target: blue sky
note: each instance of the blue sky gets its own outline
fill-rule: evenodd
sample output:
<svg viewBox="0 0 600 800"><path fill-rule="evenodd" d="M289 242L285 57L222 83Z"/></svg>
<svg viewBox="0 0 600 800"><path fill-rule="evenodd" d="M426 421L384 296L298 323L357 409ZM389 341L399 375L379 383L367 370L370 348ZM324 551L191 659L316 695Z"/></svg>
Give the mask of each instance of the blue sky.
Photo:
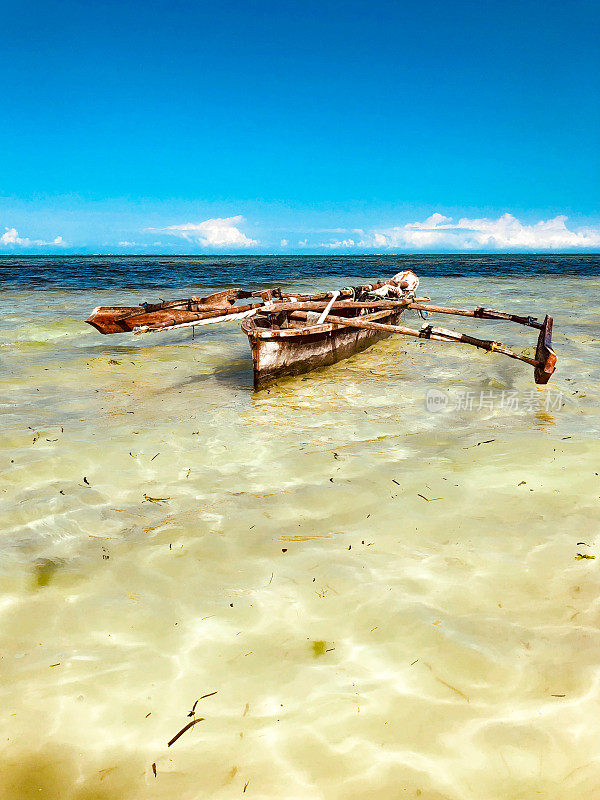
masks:
<svg viewBox="0 0 600 800"><path fill-rule="evenodd" d="M272 1L228 2L42 0L33 3L1 1L0 70L3 85L0 118L0 252L372 252L600 249L600 7L596 0L493 2Z"/></svg>

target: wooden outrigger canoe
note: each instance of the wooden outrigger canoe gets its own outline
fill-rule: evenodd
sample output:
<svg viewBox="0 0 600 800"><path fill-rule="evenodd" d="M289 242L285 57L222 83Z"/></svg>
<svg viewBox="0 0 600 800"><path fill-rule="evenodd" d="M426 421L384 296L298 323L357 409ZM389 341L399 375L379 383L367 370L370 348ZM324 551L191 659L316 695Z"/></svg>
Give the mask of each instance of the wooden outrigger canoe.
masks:
<svg viewBox="0 0 600 800"><path fill-rule="evenodd" d="M328 366L363 350L380 340L394 335L391 331L360 329L327 321L320 324L307 322L302 312L280 312L279 319L268 313L260 313L241 321L241 328L248 337L252 352L255 389L260 389L281 377L303 374L319 367ZM393 325L397 325L406 308L375 310L362 316L357 316L362 309L340 310L341 316Z"/></svg>
<svg viewBox="0 0 600 800"><path fill-rule="evenodd" d="M365 349L378 341L395 333L438 341L457 342L505 355L533 366L536 383L546 384L554 371L557 359L551 345L552 317L546 316L542 324L535 319L479 307L473 310L435 306L424 303L430 298L415 298L418 279L411 271L405 271L384 282L313 294L285 294L278 289L250 292L237 287L209 295L134 307L97 307L86 321L103 334L127 332L145 333L240 320L242 329L248 337L252 352L255 388L260 389L281 377L302 374L319 367L328 366ZM482 319L510 321L539 330L535 358L518 353L497 342L426 324L417 330L400 325L402 315L407 309ZM238 306L239 300L255 300Z"/></svg>

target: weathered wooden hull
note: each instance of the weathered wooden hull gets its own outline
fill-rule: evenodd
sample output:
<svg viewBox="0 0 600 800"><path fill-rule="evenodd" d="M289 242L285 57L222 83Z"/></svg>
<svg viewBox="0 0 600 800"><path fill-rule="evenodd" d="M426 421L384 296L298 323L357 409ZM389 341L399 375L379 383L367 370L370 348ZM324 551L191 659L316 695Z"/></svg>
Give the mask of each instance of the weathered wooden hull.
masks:
<svg viewBox="0 0 600 800"><path fill-rule="evenodd" d="M252 351L255 389L261 389L282 377L303 374L317 368L334 364L363 350L380 340L389 337L393 333L338 326L329 323L302 328L273 329L260 326L266 322L260 315L241 322L242 330L247 334ZM387 324L397 324L405 309L368 315L368 319Z"/></svg>

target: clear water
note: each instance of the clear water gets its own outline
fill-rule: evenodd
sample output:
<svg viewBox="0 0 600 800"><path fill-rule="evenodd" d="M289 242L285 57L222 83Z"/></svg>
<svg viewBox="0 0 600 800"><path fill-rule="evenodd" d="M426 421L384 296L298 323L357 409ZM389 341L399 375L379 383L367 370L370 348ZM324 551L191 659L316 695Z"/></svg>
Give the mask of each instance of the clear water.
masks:
<svg viewBox="0 0 600 800"><path fill-rule="evenodd" d="M391 338L334 367L253 394L248 343L235 323L206 329L140 336L102 336L82 322L95 305L182 296L222 284L258 285L271 263L274 279L291 288L333 288L395 271L399 258L370 272L360 260L313 265L246 259L222 274L215 260L191 281L189 259L152 268L122 258L103 273L91 259L43 268L32 259L3 260L0 329L0 476L1 798L234 798L275 798L473 800L600 798L599 723L600 667L600 390L600 279L594 258L553 272L530 261L524 278L510 258L490 269L467 259L420 259L421 290L439 302L554 315L558 370L547 387L537 387L528 366L449 344ZM503 324L457 322L463 330L488 332L520 349L534 344L535 332ZM186 724L194 701L214 691L195 706L198 723L168 748L166 744ZM426 410L426 396L434 388L448 398L445 410Z"/></svg>

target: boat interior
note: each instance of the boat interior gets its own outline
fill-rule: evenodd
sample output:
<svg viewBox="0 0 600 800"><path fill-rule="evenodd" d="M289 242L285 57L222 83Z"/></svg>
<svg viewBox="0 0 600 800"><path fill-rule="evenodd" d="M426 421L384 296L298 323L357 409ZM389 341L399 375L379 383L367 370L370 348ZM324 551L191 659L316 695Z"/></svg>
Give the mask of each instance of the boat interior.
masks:
<svg viewBox="0 0 600 800"><path fill-rule="evenodd" d="M248 320L252 326L259 329L268 330L305 329L325 324L325 321L319 323L322 313L318 311L284 311L277 313L260 313ZM372 311L365 309L348 308L350 309L335 309L335 315L339 317L361 317L366 316L373 321L398 314L399 310L391 309Z"/></svg>

